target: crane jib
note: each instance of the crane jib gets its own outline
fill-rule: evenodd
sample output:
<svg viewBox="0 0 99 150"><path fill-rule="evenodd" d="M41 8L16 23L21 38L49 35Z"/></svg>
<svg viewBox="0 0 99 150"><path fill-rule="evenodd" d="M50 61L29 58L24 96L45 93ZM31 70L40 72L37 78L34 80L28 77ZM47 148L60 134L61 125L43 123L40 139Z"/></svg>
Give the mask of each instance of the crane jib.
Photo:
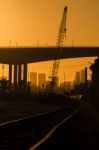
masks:
<svg viewBox="0 0 99 150"><path fill-rule="evenodd" d="M66 25L67 11L67 6L65 6L64 9L62 18L61 23L59 29L57 40L56 45L57 51L57 55L59 55L61 51L61 49L63 45L64 39L66 36L66 30L67 32ZM51 81L50 82L50 89L53 93L54 92L54 88L55 89L58 76L58 73L60 61L61 60L57 59L53 62L52 71L52 72L50 76Z"/></svg>

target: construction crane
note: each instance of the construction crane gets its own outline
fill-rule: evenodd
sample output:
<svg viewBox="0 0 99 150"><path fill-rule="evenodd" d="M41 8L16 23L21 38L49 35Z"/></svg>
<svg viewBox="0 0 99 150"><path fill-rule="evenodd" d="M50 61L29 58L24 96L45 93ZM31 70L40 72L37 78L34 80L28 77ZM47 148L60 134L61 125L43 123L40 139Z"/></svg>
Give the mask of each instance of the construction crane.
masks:
<svg viewBox="0 0 99 150"><path fill-rule="evenodd" d="M61 51L61 49L63 45L64 39L66 36L66 24L67 10L67 6L65 6L63 13L62 19L59 29L57 40L56 45L57 51L57 55L59 55ZM49 77L50 79L50 91L53 92L55 91L55 89L57 82L58 72L60 63L60 59L55 59L57 60L54 60L52 68L51 76Z"/></svg>

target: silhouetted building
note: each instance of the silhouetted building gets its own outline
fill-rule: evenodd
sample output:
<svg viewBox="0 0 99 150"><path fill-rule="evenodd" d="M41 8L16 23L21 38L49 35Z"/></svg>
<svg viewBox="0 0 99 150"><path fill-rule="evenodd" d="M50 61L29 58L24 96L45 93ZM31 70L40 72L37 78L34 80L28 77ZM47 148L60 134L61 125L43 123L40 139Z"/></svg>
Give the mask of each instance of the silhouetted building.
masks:
<svg viewBox="0 0 99 150"><path fill-rule="evenodd" d="M80 82L83 83L85 83L85 70L83 70L85 69L81 70Z"/></svg>
<svg viewBox="0 0 99 150"><path fill-rule="evenodd" d="M75 79L75 85L79 85L80 83L80 72L76 72Z"/></svg>
<svg viewBox="0 0 99 150"><path fill-rule="evenodd" d="M32 85L37 86L37 73L35 72L30 72L30 81Z"/></svg>
<svg viewBox="0 0 99 150"><path fill-rule="evenodd" d="M4 79L3 79L1 80L0 81L0 93L5 94L3 93L7 92L8 88L8 82L9 84L8 80Z"/></svg>
<svg viewBox="0 0 99 150"><path fill-rule="evenodd" d="M91 96L92 103L93 103L97 106L99 107L99 58L95 60L95 63L90 66L90 68L92 72L92 86L90 94Z"/></svg>
<svg viewBox="0 0 99 150"><path fill-rule="evenodd" d="M44 90L46 85L46 74L42 73L39 73L38 76L38 85L41 90Z"/></svg>
<svg viewBox="0 0 99 150"><path fill-rule="evenodd" d="M60 86L59 85L59 77L56 77L56 87Z"/></svg>
<svg viewBox="0 0 99 150"><path fill-rule="evenodd" d="M86 83L87 81L87 67L84 68L86 69L82 69L80 73L80 83Z"/></svg>
<svg viewBox="0 0 99 150"><path fill-rule="evenodd" d="M37 90L37 73L35 72L31 72L30 74L30 78L31 88L32 92L35 92L36 94Z"/></svg>
<svg viewBox="0 0 99 150"><path fill-rule="evenodd" d="M65 93L64 94L67 92L70 92L73 87L71 82L67 81L63 82L60 84L60 89L61 93Z"/></svg>

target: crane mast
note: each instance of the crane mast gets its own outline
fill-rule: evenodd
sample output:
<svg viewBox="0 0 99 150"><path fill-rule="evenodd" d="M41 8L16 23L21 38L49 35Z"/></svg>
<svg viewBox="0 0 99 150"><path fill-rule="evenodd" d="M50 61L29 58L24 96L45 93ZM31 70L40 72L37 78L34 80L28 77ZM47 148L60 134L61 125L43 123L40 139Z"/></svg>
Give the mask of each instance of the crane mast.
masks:
<svg viewBox="0 0 99 150"><path fill-rule="evenodd" d="M64 39L66 35L66 23L67 11L67 7L65 6L63 13L62 19L59 29L57 40L56 45L57 51L57 55L60 55L61 49L63 45ZM54 88L55 89L57 82L57 77L60 63L60 59L55 59L57 60L54 60L52 68L51 77L50 75L51 80L50 83L50 87L53 93Z"/></svg>

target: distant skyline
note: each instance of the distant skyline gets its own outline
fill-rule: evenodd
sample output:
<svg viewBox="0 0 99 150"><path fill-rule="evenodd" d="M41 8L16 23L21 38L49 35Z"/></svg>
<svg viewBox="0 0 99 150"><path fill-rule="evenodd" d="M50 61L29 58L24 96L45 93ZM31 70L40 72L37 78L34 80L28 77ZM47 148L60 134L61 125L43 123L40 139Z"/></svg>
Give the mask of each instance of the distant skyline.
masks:
<svg viewBox="0 0 99 150"><path fill-rule="evenodd" d="M83 58L69 59L65 60L67 59L64 59L60 61L60 65L59 72L60 82L63 82L65 77L66 82L67 81L73 81L75 77L76 72L78 72L85 68L86 66L88 70L88 79L92 78L91 77L91 72L89 68L90 68L91 63L95 63L94 62L95 57L85 58L85 57ZM43 62L31 64L29 66L29 71L31 72L46 73L47 75L47 80L49 75L50 76L51 75L52 63L53 65L52 61L45 61L47 62Z"/></svg>
<svg viewBox="0 0 99 150"><path fill-rule="evenodd" d="M37 1L31 0L0 0L0 46L31 46L50 45L54 45L56 44L58 29L59 31L59 27L61 20L63 11L65 4L68 8L67 17L67 22L66 29L67 27L66 45L74 46L78 45L79 46L99 46L99 17L98 19L99 13L99 0L77 0L73 1L69 0L58 0L60 1L54 0L40 0L42 1L36 0ZM61 80L63 80L64 72L66 75L67 80L73 80L75 72L80 70L87 65L88 67L91 65L87 62L93 62L94 58L84 58L80 59L73 59L63 60L61 61L59 73ZM30 72L33 68L38 72L45 72L50 75L51 70L52 62L48 62L46 63L42 63L34 64L30 65L29 70ZM7 69L4 71L7 72ZM79 65L78 67L76 66Z"/></svg>

